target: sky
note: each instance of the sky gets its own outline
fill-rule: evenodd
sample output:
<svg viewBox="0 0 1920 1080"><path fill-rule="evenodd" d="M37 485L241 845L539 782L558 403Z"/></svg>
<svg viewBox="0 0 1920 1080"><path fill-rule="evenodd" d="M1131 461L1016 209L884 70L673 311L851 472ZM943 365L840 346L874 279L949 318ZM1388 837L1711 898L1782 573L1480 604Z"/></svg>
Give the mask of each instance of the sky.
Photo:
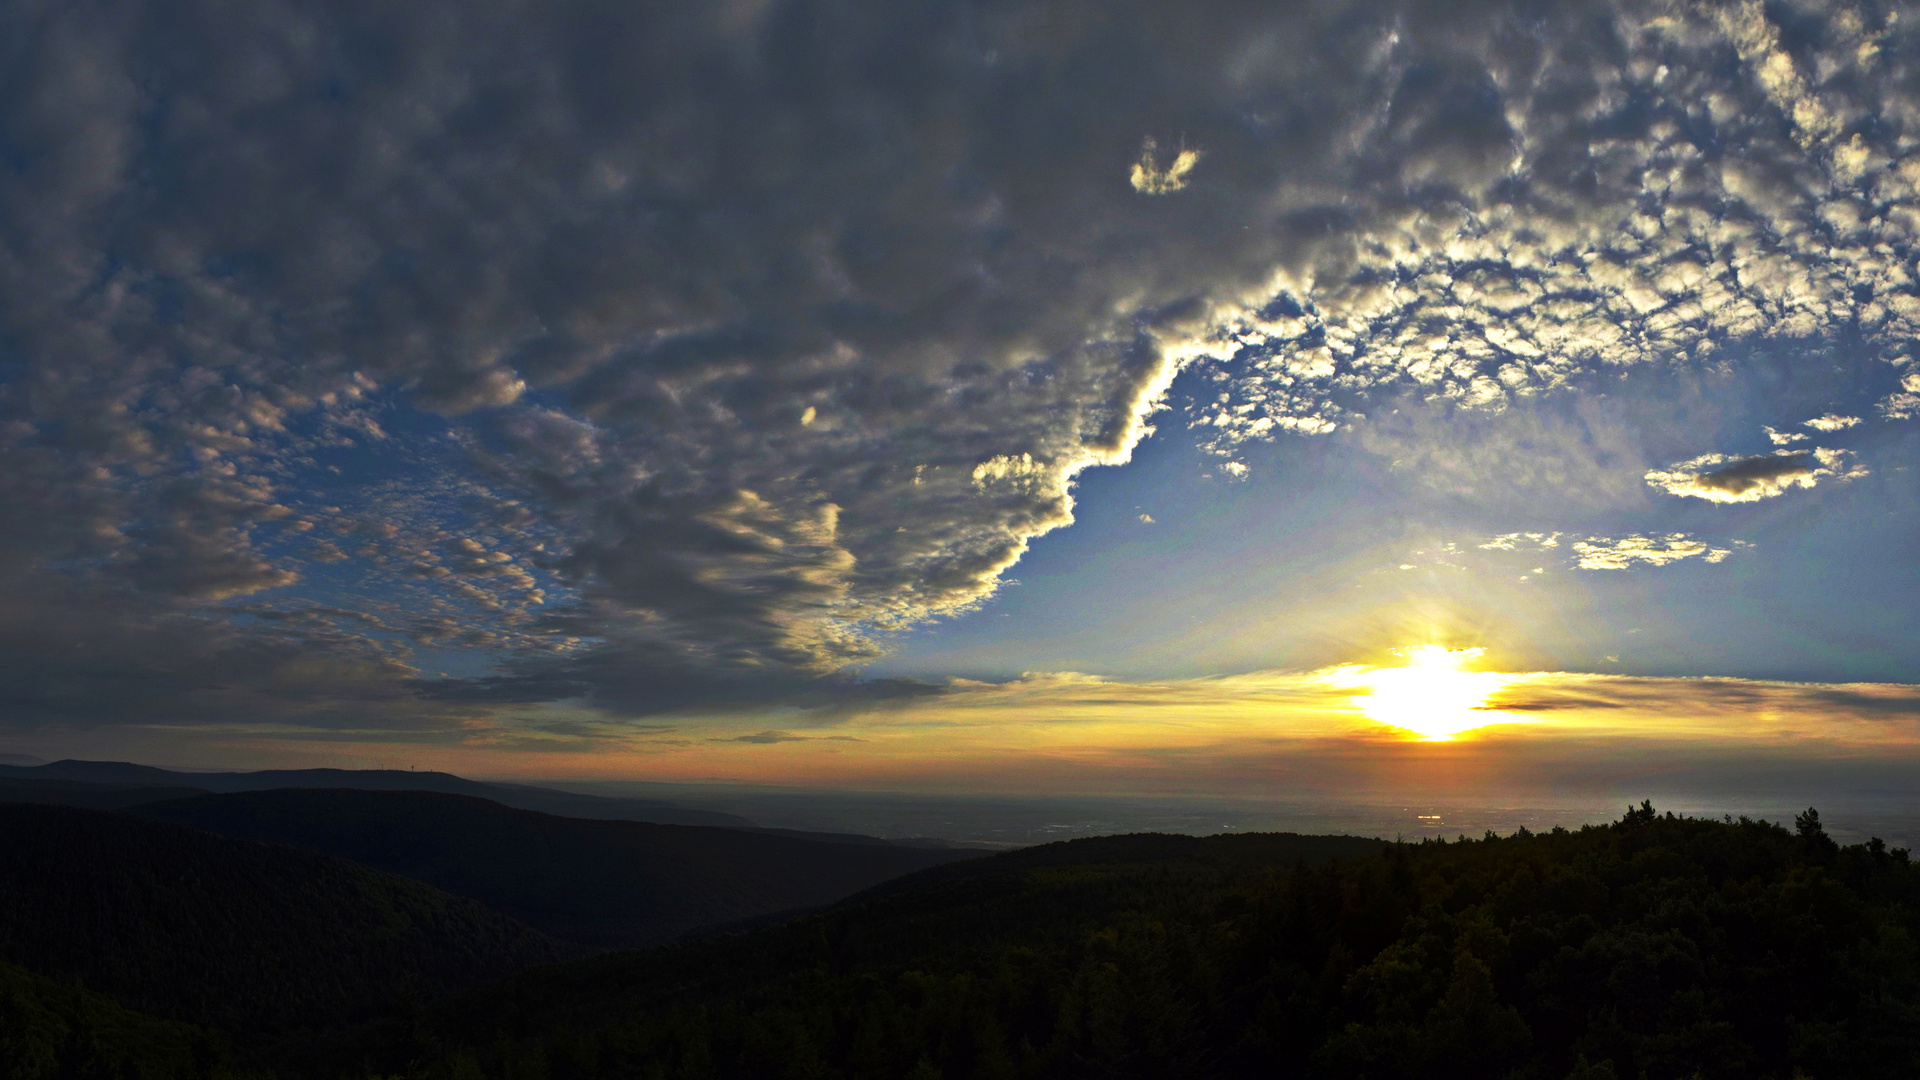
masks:
<svg viewBox="0 0 1920 1080"><path fill-rule="evenodd" d="M1860 3L1273 3L489 0L460 4L9 1L0 18L0 753L214 767L419 765L485 775L1037 792L1381 795L1416 792L1616 793L1652 782L1722 792L1873 791L1920 798L1920 124L1920 10Z"/></svg>

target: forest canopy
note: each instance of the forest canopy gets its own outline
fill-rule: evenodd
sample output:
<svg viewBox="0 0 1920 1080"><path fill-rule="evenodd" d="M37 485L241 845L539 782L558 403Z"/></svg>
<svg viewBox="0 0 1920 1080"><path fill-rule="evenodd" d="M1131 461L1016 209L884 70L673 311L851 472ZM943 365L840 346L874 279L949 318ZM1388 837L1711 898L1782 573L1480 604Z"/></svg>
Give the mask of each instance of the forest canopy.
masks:
<svg viewBox="0 0 1920 1080"><path fill-rule="evenodd" d="M538 970L452 1003L384 1047L377 1065L427 1080L650 1077L1154 1077L1537 1078L1549 1080L1920 1076L1920 866L1880 841L1840 848L1808 809L1791 829L1760 821L1683 819L1642 804L1609 826L1381 847L1375 855L1318 862L1234 857L1276 837L1221 836L1194 843L1187 857L1126 859L1126 838L1068 843L931 872L926 888L901 887L783 927L675 949ZM1106 843L1105 861L1076 856Z"/></svg>
<svg viewBox="0 0 1920 1080"><path fill-rule="evenodd" d="M1510 1080L1810 1080L1920 1076L1920 865L1879 841L1840 847L1810 808L1789 827L1749 819L1699 820L1658 813L1646 802L1607 826L1404 844L1349 837L1139 834L1066 842L940 866L886 884L819 913L680 945L536 967L438 1002L396 995L372 1021L340 1021L272 1039L229 1019L220 1030L146 1018L75 982L0 966L7 1080L257 1077L261 1080L630 1080L641 1078L832 1078L836 1080L1099 1077L1506 1078ZM217 995L218 957L171 972L181 1001ZM305 951L315 981L339 980L324 947Z"/></svg>

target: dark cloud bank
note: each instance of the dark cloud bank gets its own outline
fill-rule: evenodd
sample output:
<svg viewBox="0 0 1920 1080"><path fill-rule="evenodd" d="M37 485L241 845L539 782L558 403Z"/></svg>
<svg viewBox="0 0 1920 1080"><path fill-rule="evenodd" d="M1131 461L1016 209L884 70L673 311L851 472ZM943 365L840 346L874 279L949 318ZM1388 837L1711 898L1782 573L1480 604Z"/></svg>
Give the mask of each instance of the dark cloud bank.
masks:
<svg viewBox="0 0 1920 1080"><path fill-rule="evenodd" d="M893 632L978 602L1037 535L1070 521L1073 474L1126 458L1175 372L1196 365L1218 380L1194 414L1212 449L1345 423L1383 388L1489 407L1622 364L1713 361L1736 340L1855 333L1885 349L1888 417L1913 409L1905 346L1920 317L1909 244L1920 221L1916 18L1870 5L1457 4L367 3L19 3L0 10L0 710L11 723L227 720L448 731L485 705L573 698L624 712L920 692L846 677ZM1710 485L1784 482L1809 459L1800 451L1699 475ZM463 650L497 664L424 679Z"/></svg>

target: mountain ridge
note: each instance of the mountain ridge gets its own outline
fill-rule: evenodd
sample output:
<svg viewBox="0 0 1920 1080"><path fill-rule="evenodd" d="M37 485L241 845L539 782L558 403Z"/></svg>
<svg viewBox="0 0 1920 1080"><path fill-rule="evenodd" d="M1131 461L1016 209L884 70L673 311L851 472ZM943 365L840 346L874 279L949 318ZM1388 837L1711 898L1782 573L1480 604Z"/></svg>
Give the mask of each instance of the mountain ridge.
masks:
<svg viewBox="0 0 1920 1080"><path fill-rule="evenodd" d="M828 904L903 874L975 856L976 852L790 835L761 830L573 818L507 806L478 796L422 791L286 788L198 796L130 808L129 814L238 838L287 844L340 856L479 901L557 937L589 948L631 948L662 944L687 934Z"/></svg>
<svg viewBox="0 0 1920 1080"><path fill-rule="evenodd" d="M685 807L664 800L591 795L529 785L472 780L449 772L404 770L352 770L329 768L240 772L185 772L126 762L64 759L39 765L0 765L0 780L82 782L114 785L192 788L215 794L286 788L329 788L379 790L420 790L480 797L519 808L579 818L646 821L651 823L756 828L755 823L737 815Z"/></svg>

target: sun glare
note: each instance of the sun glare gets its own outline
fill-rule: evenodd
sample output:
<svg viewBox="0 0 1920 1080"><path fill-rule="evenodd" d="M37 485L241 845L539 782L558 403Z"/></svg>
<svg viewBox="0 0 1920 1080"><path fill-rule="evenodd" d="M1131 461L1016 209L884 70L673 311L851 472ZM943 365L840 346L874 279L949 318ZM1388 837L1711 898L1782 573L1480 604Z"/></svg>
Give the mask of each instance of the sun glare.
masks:
<svg viewBox="0 0 1920 1080"><path fill-rule="evenodd" d="M1499 673L1468 671L1464 666L1484 653L1480 648L1451 650L1439 645L1426 645L1402 651L1410 663L1403 667L1374 669L1359 676L1357 681L1371 691L1355 702L1372 720L1418 734L1425 741L1444 741L1470 730L1513 719L1484 707L1490 696L1513 681L1513 677Z"/></svg>

